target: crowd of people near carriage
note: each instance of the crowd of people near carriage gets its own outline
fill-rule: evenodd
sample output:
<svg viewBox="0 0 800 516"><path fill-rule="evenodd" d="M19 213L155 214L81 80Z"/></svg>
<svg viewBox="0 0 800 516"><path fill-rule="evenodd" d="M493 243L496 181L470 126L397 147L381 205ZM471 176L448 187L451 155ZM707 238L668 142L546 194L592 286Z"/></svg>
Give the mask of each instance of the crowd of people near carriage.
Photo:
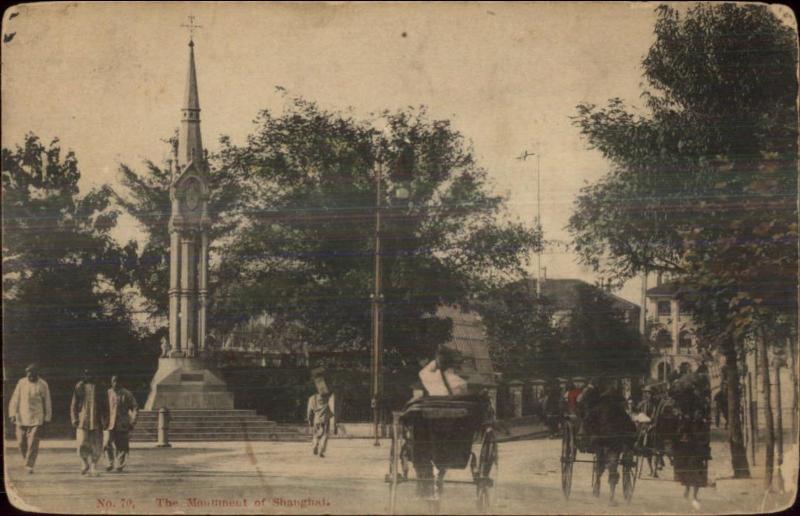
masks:
<svg viewBox="0 0 800 516"><path fill-rule="evenodd" d="M575 424L586 448L594 452L600 465L600 476L607 469L612 506L614 503L614 490L619 478L617 470L621 454L630 449L647 460L650 475L654 477L666 466L665 457L669 460L674 472L674 479L685 487L684 496L695 508L699 508L698 492L700 488L708 486L708 462L711 458L710 449L710 430L713 412L714 423L719 427L723 418L727 427L726 390L724 383L712 399L707 366L702 363L693 373L686 364L680 370L672 372L665 381L656 382L643 386L640 399L634 400L625 396L619 379L599 376L584 382L579 378L567 380L563 388L555 382L548 388L542 401L540 414L546 423L552 438L561 437L563 424Z"/></svg>

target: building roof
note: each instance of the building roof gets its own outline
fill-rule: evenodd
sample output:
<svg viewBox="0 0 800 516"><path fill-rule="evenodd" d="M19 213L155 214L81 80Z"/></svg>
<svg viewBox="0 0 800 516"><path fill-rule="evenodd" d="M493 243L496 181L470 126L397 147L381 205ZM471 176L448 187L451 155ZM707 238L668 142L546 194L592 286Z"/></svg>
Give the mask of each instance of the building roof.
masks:
<svg viewBox="0 0 800 516"><path fill-rule="evenodd" d="M647 290L647 296L650 297L678 297L677 296L691 293L695 290L686 286L682 286L674 281L668 281Z"/></svg>
<svg viewBox="0 0 800 516"><path fill-rule="evenodd" d="M562 279L549 279L542 281L542 286L541 291L543 296L550 299L553 303L556 310L571 310L577 305L578 299L578 293L577 288L580 286L595 286L579 279L573 279L566 278ZM639 306L610 292L603 290L604 294L611 300L615 308L622 311L639 310ZM530 279L529 283L531 290L535 292L537 279Z"/></svg>
<svg viewBox="0 0 800 516"><path fill-rule="evenodd" d="M489 354L488 341L485 328L480 316L476 312L465 311L456 306L440 306L437 311L437 318L450 318L453 324L451 340L446 343L445 347L458 351L464 359L457 373L467 380L468 384L487 386L495 385L495 371Z"/></svg>

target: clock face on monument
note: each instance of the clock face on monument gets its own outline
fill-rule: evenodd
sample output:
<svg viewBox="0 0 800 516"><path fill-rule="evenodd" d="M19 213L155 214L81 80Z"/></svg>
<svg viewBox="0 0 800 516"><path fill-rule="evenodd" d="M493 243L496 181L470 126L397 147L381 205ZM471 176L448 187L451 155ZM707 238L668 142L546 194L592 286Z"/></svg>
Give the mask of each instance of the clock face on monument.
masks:
<svg viewBox="0 0 800 516"><path fill-rule="evenodd" d="M198 223L201 216L201 212L203 197L202 188L200 182L195 178L187 178L186 182L183 184L181 197L181 211L186 222L193 223Z"/></svg>
<svg viewBox="0 0 800 516"><path fill-rule="evenodd" d="M201 193L199 183L195 180L191 180L187 182L185 196L185 200L187 208L191 211L196 211L200 207L201 197Z"/></svg>

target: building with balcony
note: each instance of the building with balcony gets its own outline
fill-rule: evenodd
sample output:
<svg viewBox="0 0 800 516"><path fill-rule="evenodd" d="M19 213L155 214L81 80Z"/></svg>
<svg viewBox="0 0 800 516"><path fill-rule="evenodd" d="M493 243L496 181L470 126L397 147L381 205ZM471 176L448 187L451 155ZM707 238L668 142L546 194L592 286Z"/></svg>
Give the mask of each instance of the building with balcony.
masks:
<svg viewBox="0 0 800 516"><path fill-rule="evenodd" d="M647 317L646 334L650 343L653 356L651 363L651 377L660 381L666 380L671 372L689 369L694 370L700 365L702 348L696 334L696 327L688 304L681 299L688 293L684 287L679 287L675 282L659 282L655 287L648 289L646 295L646 311Z"/></svg>

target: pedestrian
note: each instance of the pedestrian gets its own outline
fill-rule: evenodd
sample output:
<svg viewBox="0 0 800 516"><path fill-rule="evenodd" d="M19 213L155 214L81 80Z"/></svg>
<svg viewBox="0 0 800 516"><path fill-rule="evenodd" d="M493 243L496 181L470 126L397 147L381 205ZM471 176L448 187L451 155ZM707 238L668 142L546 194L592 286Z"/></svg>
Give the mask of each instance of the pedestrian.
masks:
<svg viewBox="0 0 800 516"><path fill-rule="evenodd" d="M435 358L426 364L420 371L418 375L426 394L430 396L442 396L463 395L468 393L468 386L466 381L457 372L462 357L459 353L442 346L436 350Z"/></svg>
<svg viewBox="0 0 800 516"><path fill-rule="evenodd" d="M678 421L675 441L673 445L673 466L675 479L685 487L684 498L689 499L691 493L691 504L698 511L700 507L698 496L699 488L708 486L708 460L710 460L710 438L708 404L705 398L706 388L706 379L701 375L689 375L675 384L673 397L677 411Z"/></svg>
<svg viewBox="0 0 800 516"><path fill-rule="evenodd" d="M642 444L643 452L648 464L651 476L657 479L659 466L659 455L652 450L657 449L655 443L651 441L655 434L654 429L656 422L656 416L658 405L658 401L653 394L653 387L648 385L643 388L642 393L643 399L637 404L636 411L640 414L644 414L650 422L641 424L642 428L642 438L648 438L647 442ZM653 460L654 452L656 456L656 464L654 469Z"/></svg>
<svg viewBox="0 0 800 516"><path fill-rule="evenodd" d="M566 392L565 396L566 400L566 412L571 415L576 415L578 410L578 398L582 392L581 388L576 386L576 384L572 381L568 381L566 388Z"/></svg>
<svg viewBox="0 0 800 516"><path fill-rule="evenodd" d="M21 454L28 474L33 474L43 427L52 420L52 410L51 399L48 385L38 374L38 367L34 364L29 364L25 370L26 376L19 380L11 397L9 408L10 421L16 428L16 434Z"/></svg>
<svg viewBox="0 0 800 516"><path fill-rule="evenodd" d="M95 381L90 370L86 369L83 373L83 378L77 384L73 392L70 411L72 424L76 431L76 438L78 453L83 465L81 475L97 476L96 465L102 454L103 448L103 430L108 417L108 397Z"/></svg>
<svg viewBox="0 0 800 516"><path fill-rule="evenodd" d="M597 377L592 377L581 392L577 399L578 412L581 417L585 417L596 404L599 400L600 392L598 388L599 378Z"/></svg>
<svg viewBox="0 0 800 516"><path fill-rule="evenodd" d="M324 458L331 426L331 424L335 424L334 413L334 399L333 394L326 392L318 392L310 396L308 400L307 411L307 419L312 432L313 455L318 454L320 458Z"/></svg>
<svg viewBox="0 0 800 516"><path fill-rule="evenodd" d="M130 432L135 424L138 413L138 404L133 394L122 386L119 376L115 374L111 378L111 387L108 391L108 403L109 411L106 429L108 433L105 449L109 464L106 468L107 472L114 470L116 462L116 472L122 472L125 466L129 452Z"/></svg>

